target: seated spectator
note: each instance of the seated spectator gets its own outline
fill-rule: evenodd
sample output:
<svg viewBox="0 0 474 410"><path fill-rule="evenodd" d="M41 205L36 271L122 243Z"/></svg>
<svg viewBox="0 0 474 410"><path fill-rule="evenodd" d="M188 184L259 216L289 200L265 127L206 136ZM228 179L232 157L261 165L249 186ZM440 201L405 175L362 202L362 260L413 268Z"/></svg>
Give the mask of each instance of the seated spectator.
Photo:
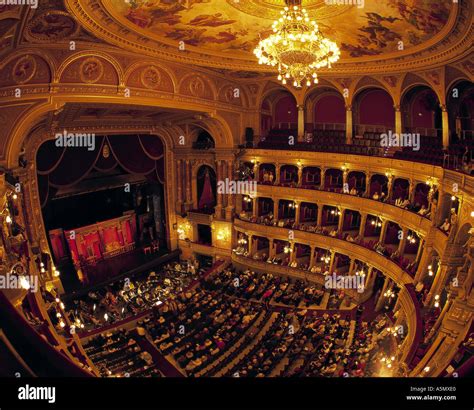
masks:
<svg viewBox="0 0 474 410"><path fill-rule="evenodd" d="M444 231L445 232L449 232L451 225L447 217L444 221L444 222L440 227L440 229Z"/></svg>
<svg viewBox="0 0 474 410"><path fill-rule="evenodd" d="M404 200L403 200L400 205L401 208L405 208L406 209L410 204L410 200L409 202L408 198Z"/></svg>
<svg viewBox="0 0 474 410"><path fill-rule="evenodd" d="M358 193L356 188L354 187L350 190L349 194L350 192L350 195L357 195Z"/></svg>
<svg viewBox="0 0 474 410"><path fill-rule="evenodd" d="M375 192L373 195L372 199L377 200L381 199L380 198L380 196L378 192Z"/></svg>
<svg viewBox="0 0 474 410"><path fill-rule="evenodd" d="M427 216L428 212L429 212L427 208L423 205L422 206L419 210L418 213L419 214L422 216Z"/></svg>

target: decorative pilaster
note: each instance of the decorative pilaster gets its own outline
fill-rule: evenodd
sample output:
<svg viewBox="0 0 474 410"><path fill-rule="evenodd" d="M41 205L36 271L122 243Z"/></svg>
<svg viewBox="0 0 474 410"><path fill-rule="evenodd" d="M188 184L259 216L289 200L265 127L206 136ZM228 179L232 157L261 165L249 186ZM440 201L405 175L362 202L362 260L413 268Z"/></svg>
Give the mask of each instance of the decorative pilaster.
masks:
<svg viewBox="0 0 474 410"><path fill-rule="evenodd" d="M416 274L414 279L415 283L422 282L425 277L427 273L427 269L429 265L431 262L433 255L433 248L430 246L426 246L422 252L422 253Z"/></svg>
<svg viewBox="0 0 474 410"><path fill-rule="evenodd" d="M388 227L388 220L383 220L382 224L381 231L379 239L380 244L382 244L383 245L385 241L387 229Z"/></svg>
<svg viewBox="0 0 474 410"><path fill-rule="evenodd" d="M404 227L402 229L402 237L399 244L398 250L400 257L403 257L406 243L408 232L408 228Z"/></svg>
<svg viewBox="0 0 474 410"><path fill-rule="evenodd" d="M450 137L449 130L449 117L447 109L447 106L444 104L441 105L442 113L442 132L443 148L447 149L449 146L450 140L449 142Z"/></svg>
<svg viewBox="0 0 474 410"><path fill-rule="evenodd" d="M368 214L366 213L361 213L361 219L359 231L359 235L362 239L364 237L365 233L365 229L367 221Z"/></svg>
<svg viewBox="0 0 474 410"><path fill-rule="evenodd" d="M305 124L304 111L304 105L298 105L298 141L303 141L305 129L304 128Z"/></svg>
<svg viewBox="0 0 474 410"><path fill-rule="evenodd" d="M310 246L311 250L310 258L309 269L310 269L314 266L315 260L315 246L312 245Z"/></svg>
<svg viewBox="0 0 474 410"><path fill-rule="evenodd" d="M346 144L352 144L353 134L353 119L352 106L350 105L346 105Z"/></svg>
<svg viewBox="0 0 474 410"><path fill-rule="evenodd" d="M345 212L346 210L342 208L340 210L340 215L338 215L338 232L341 233L343 229L344 218Z"/></svg>
<svg viewBox="0 0 474 410"><path fill-rule="evenodd" d="M334 268L335 256L336 252L332 250L331 253L330 261L329 266L329 270L330 274L332 274L334 270Z"/></svg>
<svg viewBox="0 0 474 410"><path fill-rule="evenodd" d="M234 212L235 206L236 194L227 193L227 206L225 210L225 219L230 221ZM227 177L229 181L233 181L233 161L229 160L226 165L227 175Z"/></svg>
<svg viewBox="0 0 474 410"><path fill-rule="evenodd" d="M402 119L402 114L400 105L396 104L398 105L394 105L395 113L395 133L399 135L399 137L402 133L403 128Z"/></svg>
<svg viewBox="0 0 474 410"><path fill-rule="evenodd" d="M381 291L378 299L376 303L375 311L379 311L382 307L384 303L384 294L388 289L390 283L390 279L389 277L385 277L385 279L383 287Z"/></svg>
<svg viewBox="0 0 474 410"><path fill-rule="evenodd" d="M300 206L300 201L296 201L296 200L294 201L295 207L295 224L299 224L300 220L300 215L301 211Z"/></svg>
<svg viewBox="0 0 474 410"><path fill-rule="evenodd" d="M317 224L317 226L321 227L322 225L322 220L323 208L323 204L318 204Z"/></svg>

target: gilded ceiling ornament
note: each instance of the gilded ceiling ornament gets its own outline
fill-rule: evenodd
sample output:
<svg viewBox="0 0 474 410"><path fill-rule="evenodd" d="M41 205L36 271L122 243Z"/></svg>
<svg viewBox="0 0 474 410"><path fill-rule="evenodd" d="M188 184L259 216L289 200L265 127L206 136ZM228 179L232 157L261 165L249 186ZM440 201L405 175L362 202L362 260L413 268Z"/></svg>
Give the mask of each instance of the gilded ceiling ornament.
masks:
<svg viewBox="0 0 474 410"><path fill-rule="evenodd" d="M152 66L147 68L146 68L142 71L141 76L141 81L143 85L147 88L151 89L155 89L159 87L162 81L162 77L160 72L156 67Z"/></svg>
<svg viewBox="0 0 474 410"><path fill-rule="evenodd" d="M383 77L384 81L392 87L392 88L396 86L397 82L397 78L394 76L385 76L387 77Z"/></svg>
<svg viewBox="0 0 474 410"><path fill-rule="evenodd" d="M28 39L43 42L57 41L71 36L78 33L79 27L75 20L71 18L69 14L61 11L53 10L55 11L48 11L33 19L27 26L25 34Z"/></svg>
<svg viewBox="0 0 474 410"><path fill-rule="evenodd" d="M281 0L249 0L245 1L227 0L227 3L242 12L252 16L269 19L280 18L280 12L284 6L284 2ZM341 5L337 7L328 6L326 0L305 0L305 8L318 19L324 19L340 15L351 9L351 5Z"/></svg>
<svg viewBox="0 0 474 410"><path fill-rule="evenodd" d="M95 83L100 80L103 74L104 70L103 64L98 58L94 57L90 57L85 59L82 63L80 67L80 77L83 82L90 83Z"/></svg>
<svg viewBox="0 0 474 410"><path fill-rule="evenodd" d="M110 154L110 149L107 143L105 143L103 149L102 154L105 159L109 158Z"/></svg>
<svg viewBox="0 0 474 410"><path fill-rule="evenodd" d="M204 88L205 86L203 80L199 77L194 77L189 83L188 87L191 94L191 95L196 96L201 96L204 92Z"/></svg>
<svg viewBox="0 0 474 410"><path fill-rule="evenodd" d="M439 73L435 71L432 71L427 73L428 78L436 85L440 85L440 81L441 82Z"/></svg>
<svg viewBox="0 0 474 410"><path fill-rule="evenodd" d="M18 60L14 66L12 72L12 77L15 82L19 84L23 84L26 83L32 79L36 72L36 61L34 57L30 55L26 55Z"/></svg>
<svg viewBox="0 0 474 410"><path fill-rule="evenodd" d="M227 87L224 93L224 98L226 102L235 102L239 100L239 97L236 97L234 87L230 86L228 87Z"/></svg>

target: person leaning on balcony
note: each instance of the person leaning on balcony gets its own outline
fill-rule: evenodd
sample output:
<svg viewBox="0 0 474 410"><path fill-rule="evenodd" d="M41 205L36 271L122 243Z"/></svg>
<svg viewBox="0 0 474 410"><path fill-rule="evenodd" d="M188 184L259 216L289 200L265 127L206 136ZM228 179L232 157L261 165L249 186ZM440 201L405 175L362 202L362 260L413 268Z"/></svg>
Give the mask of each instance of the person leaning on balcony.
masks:
<svg viewBox="0 0 474 410"><path fill-rule="evenodd" d="M426 216L428 214L428 210L423 204L422 206L418 212L418 214L423 215L421 216Z"/></svg>
<svg viewBox="0 0 474 410"><path fill-rule="evenodd" d="M410 202L408 198L407 198L405 199L401 202L401 203L400 207L405 208L407 208L410 204Z"/></svg>
<svg viewBox="0 0 474 410"><path fill-rule="evenodd" d="M444 221L444 222L440 227L440 229L444 231L444 232L448 232L450 229L451 225L447 217Z"/></svg>

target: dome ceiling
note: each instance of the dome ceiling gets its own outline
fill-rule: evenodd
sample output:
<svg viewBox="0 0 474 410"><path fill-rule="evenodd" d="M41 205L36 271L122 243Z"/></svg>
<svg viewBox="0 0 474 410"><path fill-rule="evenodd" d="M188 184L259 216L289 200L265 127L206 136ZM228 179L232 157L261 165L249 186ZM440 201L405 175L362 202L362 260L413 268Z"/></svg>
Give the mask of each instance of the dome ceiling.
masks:
<svg viewBox="0 0 474 410"><path fill-rule="evenodd" d="M278 18L285 4L283 0L150 0L143 2L139 0L103 0L104 4L112 16L129 28L135 30L148 37L152 37L171 44L182 41L187 45L197 47L205 52L214 53L218 52L237 57L249 58L259 40L259 36L265 37L272 33L271 26L273 21ZM324 35L336 41L341 49L343 58L380 55L399 51L399 42L403 41L403 47L407 49L417 46L433 38L447 23L452 6L452 0L394 0L366 1L363 8L349 5L326 5L325 0L306 0L303 4L313 18L317 21Z"/></svg>
<svg viewBox="0 0 474 410"><path fill-rule="evenodd" d="M124 48L167 59L217 68L247 71L267 71L266 67L258 66L253 50L260 38L270 35L272 22L278 17L285 4L283 0L66 0L66 5L85 28L104 40ZM341 3L354 3L354 5L330 5L331 0L303 0L303 5L317 22L323 34L330 39L336 41L341 50L341 61L334 66L346 67L355 64L371 64L375 70L381 60L388 61L408 56L419 58L430 47L447 47L443 42L452 31L458 17L459 5L450 0L364 0L364 7L357 6L358 0L346 0Z"/></svg>

